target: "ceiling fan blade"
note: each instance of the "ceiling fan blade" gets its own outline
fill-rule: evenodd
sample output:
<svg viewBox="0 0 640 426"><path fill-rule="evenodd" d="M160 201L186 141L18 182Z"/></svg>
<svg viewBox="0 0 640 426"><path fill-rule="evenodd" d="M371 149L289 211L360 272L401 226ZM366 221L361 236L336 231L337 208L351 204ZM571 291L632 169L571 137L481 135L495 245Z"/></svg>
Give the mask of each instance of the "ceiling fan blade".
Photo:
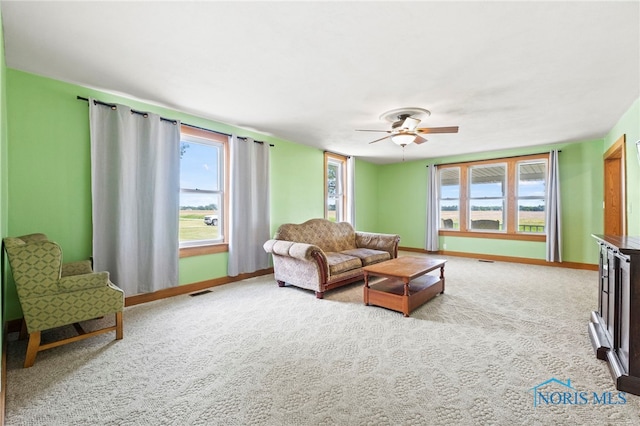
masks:
<svg viewBox="0 0 640 426"><path fill-rule="evenodd" d="M388 135L386 136L385 136L379 139L369 142L369 144L370 144L381 141L390 137L392 135Z"/></svg>
<svg viewBox="0 0 640 426"><path fill-rule="evenodd" d="M452 126L450 127L441 127L423 128L419 128L415 129L416 134L417 133L425 134L446 133L457 133L459 128L458 126Z"/></svg>
<svg viewBox="0 0 640 426"><path fill-rule="evenodd" d="M415 144L421 144L428 141L426 140L428 139L421 137L423 136L417 135L414 141Z"/></svg>
<svg viewBox="0 0 640 426"><path fill-rule="evenodd" d="M379 130L361 129L356 129L356 131L371 132L382 132L391 133L391 131L387 130Z"/></svg>

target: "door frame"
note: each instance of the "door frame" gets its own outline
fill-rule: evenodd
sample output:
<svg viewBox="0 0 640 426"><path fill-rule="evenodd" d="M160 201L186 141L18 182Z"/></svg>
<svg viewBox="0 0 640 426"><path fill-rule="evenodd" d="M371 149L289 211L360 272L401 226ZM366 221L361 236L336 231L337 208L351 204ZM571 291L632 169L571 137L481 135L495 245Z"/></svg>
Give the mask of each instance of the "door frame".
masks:
<svg viewBox="0 0 640 426"><path fill-rule="evenodd" d="M620 230L620 235L627 235L626 191L626 135L624 134L603 154L604 172L603 178L604 182L603 187L603 210L604 228L605 234L607 234L608 224L615 220ZM615 206L611 206L611 197L607 197L608 191L613 191L620 201L619 212L619 217L612 217L606 213L613 207L615 211ZM613 174L614 180L611 188L607 188L607 181L608 171L619 166L619 174Z"/></svg>

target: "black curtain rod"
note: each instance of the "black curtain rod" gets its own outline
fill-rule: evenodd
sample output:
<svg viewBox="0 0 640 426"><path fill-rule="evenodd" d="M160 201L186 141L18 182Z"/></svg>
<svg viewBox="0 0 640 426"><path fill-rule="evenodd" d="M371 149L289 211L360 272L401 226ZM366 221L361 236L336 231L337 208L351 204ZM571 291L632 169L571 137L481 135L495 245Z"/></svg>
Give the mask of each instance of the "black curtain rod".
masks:
<svg viewBox="0 0 640 426"><path fill-rule="evenodd" d="M461 164L473 162L486 161L490 161L507 159L520 157L524 157L544 154L548 154L548 152L540 152L540 153L517 155L516 155L504 157L492 158L481 160L472 160L468 161L454 162L438 164L433 164L436 166L444 166L454 164ZM563 152L560 150L558 150L558 153ZM427 169L430 165L426 165Z"/></svg>
<svg viewBox="0 0 640 426"><path fill-rule="evenodd" d="M192 125L187 123L181 122L181 125L201 130L218 134L229 137L233 136L226 133L205 128L198 126ZM116 104L112 104L97 100L94 100L94 103L97 104L109 107L112 109L116 109L117 105ZM161 120L177 124L177 120L160 117ZM147 113L131 109L132 113L142 115L146 115ZM76 96L78 100L89 102L89 99L80 96ZM244 140L249 138L239 136L236 138ZM264 144L264 142L260 141L254 140L255 143ZM273 144L269 144L269 146L273 147Z"/></svg>
<svg viewBox="0 0 640 426"><path fill-rule="evenodd" d="M216 131L198 126L193 125L186 123L180 123L183 125L192 128L205 131L214 133L229 137L233 136L232 135L222 132Z"/></svg>
<svg viewBox="0 0 640 426"><path fill-rule="evenodd" d="M112 104L104 102L98 100L94 100L94 103L97 104L109 107L115 110L117 106L116 104ZM160 117L161 120L175 124L177 124L177 120L165 118L166 117ZM140 115L146 116L148 113L131 109L131 112ZM78 96L77 95L77 99L80 100L88 102L90 100L89 99Z"/></svg>

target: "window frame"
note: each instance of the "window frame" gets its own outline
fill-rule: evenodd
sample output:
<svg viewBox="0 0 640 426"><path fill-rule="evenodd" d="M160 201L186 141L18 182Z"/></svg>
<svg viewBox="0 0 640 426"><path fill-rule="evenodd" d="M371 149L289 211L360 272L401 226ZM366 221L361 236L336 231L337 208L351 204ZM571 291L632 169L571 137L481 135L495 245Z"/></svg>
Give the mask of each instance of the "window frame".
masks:
<svg viewBox="0 0 640 426"><path fill-rule="evenodd" d="M460 184L459 229L446 229L442 227L442 223L438 223L439 229L437 233L441 236L448 236L482 238L517 240L546 242L546 233L535 233L518 231L518 196L517 192L518 186L517 176L518 168L518 163L544 159L546 166L547 174L545 182L548 176L548 153L538 154L456 163L450 163L438 166L438 189L440 193L440 171L449 168L460 168ZM470 170L472 166L487 165L496 165L502 163L506 164L506 191L505 198L506 202L505 215L506 229L494 231L476 230L470 229L469 207L470 193ZM545 207L548 206L545 193ZM437 211L440 212L440 204Z"/></svg>
<svg viewBox="0 0 640 426"><path fill-rule="evenodd" d="M546 218L546 210L548 207L547 197L548 191L547 192L548 180L548 168L549 166L548 159L544 159L544 161L539 159L535 160L526 160L517 162L515 166L516 167L515 174L515 186L516 184L515 197L516 219L515 227L518 231L516 232L526 234L539 235L540 233L528 231L520 231L520 209L519 211L520 200L525 201L540 200L543 202L545 209L545 220ZM545 162L545 170L546 174L544 178L545 182L545 192L543 196L529 195L521 195L519 190L520 188L520 182L521 170L520 166L525 165L531 165L542 162ZM546 221L543 226L543 234L546 234ZM523 227L528 225L522 225Z"/></svg>
<svg viewBox="0 0 640 426"><path fill-rule="evenodd" d="M222 224L222 239L217 241L205 240L206 242L202 244L191 244L183 246L179 243L179 258L216 253L228 252L228 229L229 207L229 178L230 168L229 137L223 134L194 127L185 125L181 125L181 142L183 136L197 139L201 139L203 144L211 143L212 144L222 145L222 149L223 153L222 158L223 171L220 175L223 181L221 186L222 198L222 207L218 214L223 216L219 220ZM181 193L183 188L178 188Z"/></svg>
<svg viewBox="0 0 640 426"><path fill-rule="evenodd" d="M347 221L347 207L348 199L347 165L348 157L330 152L324 152L324 218L329 220L329 184L328 169L330 164L337 164L340 166L341 172L339 176L339 182L343 188L340 196L340 201L342 217L339 218L337 206L338 202L336 200L336 222L340 222Z"/></svg>
<svg viewBox="0 0 640 426"><path fill-rule="evenodd" d="M482 201L500 200L502 207L502 229L498 228L485 232L496 233L507 233L510 220L507 212L509 204L508 200L509 190L508 184L509 166L504 160L499 162L483 164L474 164L468 166L468 191L466 194L467 204L466 208L468 217L466 224L466 229L472 232L478 232L479 228L472 228L473 222L471 204L482 204ZM473 184L473 170L489 169L487 168L500 168L504 169L504 179L503 184L504 186L501 198L497 196L483 197L473 197L471 193Z"/></svg>
<svg viewBox="0 0 640 426"><path fill-rule="evenodd" d="M455 227L455 223L453 219L449 218L443 220L442 217L439 217L440 221L439 229L444 229L459 230L461 219L462 221L461 214L462 209L460 208L461 204L460 192L461 188L460 181L461 183L461 170L459 166L454 167L446 167L450 170L455 170L458 172L456 174L458 189L457 197L444 197L441 189L443 181L443 175L439 172L437 176L438 182L438 208L439 216L443 209L443 202L450 204L455 201L455 204L457 204L457 218L458 228ZM444 220L451 220L451 226L449 227L445 226Z"/></svg>

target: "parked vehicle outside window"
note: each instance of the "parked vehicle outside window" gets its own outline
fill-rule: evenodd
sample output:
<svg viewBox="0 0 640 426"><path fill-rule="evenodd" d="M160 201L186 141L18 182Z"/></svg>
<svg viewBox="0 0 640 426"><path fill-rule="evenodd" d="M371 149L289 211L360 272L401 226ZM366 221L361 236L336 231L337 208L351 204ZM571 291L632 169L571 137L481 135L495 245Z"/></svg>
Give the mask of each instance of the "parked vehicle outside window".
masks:
<svg viewBox="0 0 640 426"><path fill-rule="evenodd" d="M204 218L204 222L206 225L213 226L217 226L218 224L218 219L217 215L206 215Z"/></svg>

